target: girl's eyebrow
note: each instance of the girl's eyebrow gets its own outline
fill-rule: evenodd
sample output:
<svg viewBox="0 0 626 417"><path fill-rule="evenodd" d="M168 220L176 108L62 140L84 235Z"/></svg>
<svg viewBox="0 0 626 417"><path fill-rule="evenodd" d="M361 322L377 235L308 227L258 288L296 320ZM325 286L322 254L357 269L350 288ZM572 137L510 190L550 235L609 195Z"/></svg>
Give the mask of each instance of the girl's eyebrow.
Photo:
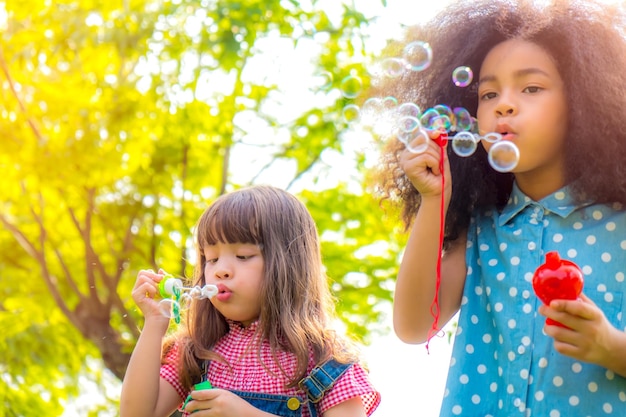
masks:
<svg viewBox="0 0 626 417"><path fill-rule="evenodd" d="M513 77L517 79L522 78L528 75L538 74L546 77L550 77L548 73L540 68L530 67L531 68L526 68L518 70L514 72ZM486 75L481 77L478 82L478 86L486 82L495 82L498 78L494 75Z"/></svg>

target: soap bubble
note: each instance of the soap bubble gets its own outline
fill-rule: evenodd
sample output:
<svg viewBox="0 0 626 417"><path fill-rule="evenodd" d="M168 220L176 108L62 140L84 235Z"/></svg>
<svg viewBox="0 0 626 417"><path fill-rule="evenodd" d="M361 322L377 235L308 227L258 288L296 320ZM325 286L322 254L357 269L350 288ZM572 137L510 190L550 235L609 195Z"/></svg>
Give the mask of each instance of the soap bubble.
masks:
<svg viewBox="0 0 626 417"><path fill-rule="evenodd" d="M419 106L413 103L407 102L408 103L403 103L397 108L396 113L400 116L411 116L417 118L419 118L421 114L421 110Z"/></svg>
<svg viewBox="0 0 626 417"><path fill-rule="evenodd" d="M470 156L476 151L477 147L477 140L475 136L471 133L467 132L458 132L451 140L452 144L451 145L454 152L458 155L464 157Z"/></svg>
<svg viewBox="0 0 626 417"><path fill-rule="evenodd" d="M343 119L348 123L352 123L358 121L360 117L360 108L356 105L354 104L350 104L345 106L342 112Z"/></svg>
<svg viewBox="0 0 626 417"><path fill-rule="evenodd" d="M461 66L456 68L453 72L452 77L454 84L458 87L466 87L472 83L473 77L473 72L470 67L465 66Z"/></svg>
<svg viewBox="0 0 626 417"><path fill-rule="evenodd" d="M419 120L412 116L405 116L398 119L397 130L397 137L401 142L405 144L406 149L413 153L421 153L427 150L430 140L430 138L427 130L422 127Z"/></svg>
<svg viewBox="0 0 626 417"><path fill-rule="evenodd" d="M421 127L420 123L418 119L412 116L403 116L398 119L396 126L396 138L406 145L407 145L413 136L415 131Z"/></svg>
<svg viewBox="0 0 626 417"><path fill-rule="evenodd" d="M429 134L427 130L421 127L413 131L411 136L408 140L406 145L406 149L411 152L417 154L425 152L427 149L431 140Z"/></svg>
<svg viewBox="0 0 626 417"><path fill-rule="evenodd" d="M408 67L408 63L403 59L395 57L384 59L380 64L381 71L386 77L391 78L396 78L402 75Z"/></svg>
<svg viewBox="0 0 626 417"><path fill-rule="evenodd" d="M340 88L343 96L346 98L351 99L358 97L361 92L363 87L363 83L361 79L357 76L353 75L349 75L342 80L340 84Z"/></svg>
<svg viewBox="0 0 626 417"><path fill-rule="evenodd" d="M165 317L170 318L175 317L175 310L180 309L179 303L174 300L169 298L165 298L159 301L159 307L158 305L159 310Z"/></svg>
<svg viewBox="0 0 626 417"><path fill-rule="evenodd" d="M466 131L472 131L473 124L473 118L467 109L461 107L457 107L453 109L453 113L455 117L455 127L457 132Z"/></svg>
<svg viewBox="0 0 626 417"><path fill-rule="evenodd" d="M512 141L499 141L492 145L488 153L488 159L491 166L498 172L511 172L518 164L520 155L518 147Z"/></svg>
<svg viewBox="0 0 626 417"><path fill-rule="evenodd" d="M191 302L194 297L192 297L190 293L182 293L178 301L179 305L179 311L185 311L189 309L191 305ZM201 294L200 292L199 295Z"/></svg>
<svg viewBox="0 0 626 417"><path fill-rule="evenodd" d="M448 131L452 130L456 130L456 126L455 115L450 107L443 104L439 104L433 107L440 115L446 117L443 119L439 119L441 120L440 124L440 128L442 128Z"/></svg>
<svg viewBox="0 0 626 417"><path fill-rule="evenodd" d="M198 286L194 286L193 288L189 289L189 293L188 293L191 298L200 298L202 295L202 289Z"/></svg>
<svg viewBox="0 0 626 417"><path fill-rule="evenodd" d="M429 108L421 115L420 120L421 125L425 128L429 130L449 130L452 123L448 116L441 113L435 108Z"/></svg>
<svg viewBox="0 0 626 417"><path fill-rule="evenodd" d="M432 62L433 54L432 49L427 42L418 41L407 44L403 51L403 57L412 71L422 71L428 68Z"/></svg>

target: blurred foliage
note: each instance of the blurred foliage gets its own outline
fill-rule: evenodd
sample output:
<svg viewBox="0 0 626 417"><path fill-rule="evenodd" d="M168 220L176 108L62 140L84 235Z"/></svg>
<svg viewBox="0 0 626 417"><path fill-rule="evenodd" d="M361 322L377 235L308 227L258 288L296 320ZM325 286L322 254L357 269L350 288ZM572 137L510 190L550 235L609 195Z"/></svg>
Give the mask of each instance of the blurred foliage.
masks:
<svg viewBox="0 0 626 417"><path fill-rule="evenodd" d="M312 1L305 7L293 0L123 0L115 3L86 0L0 2L0 249L0 416L61 416L64 406L78 395L81 377L100 383L105 368L121 379L141 326L141 318L129 295L138 269L162 267L183 277L192 274L192 232L195 221L210 202L224 192L257 182L269 182L267 175L280 166L278 181L305 201L316 220L323 239L323 256L338 303L336 307L350 334L365 342L380 328L380 303L389 302L402 238L392 212L388 217L365 180L364 151L348 152L341 113L346 101L339 92L340 81L350 74L365 74L362 30L369 22L360 12L344 7L340 20L334 21ZM303 60L300 50L309 50L310 58L294 65L302 73L297 85L305 91L294 107L282 82L289 77L276 62L276 44ZM354 173L338 179L332 155L356 161ZM308 85L321 73L332 74L332 86ZM96 415L108 406L94 404L88 415ZM116 408L116 395L110 395L108 409ZM323 178L336 181L325 188Z"/></svg>

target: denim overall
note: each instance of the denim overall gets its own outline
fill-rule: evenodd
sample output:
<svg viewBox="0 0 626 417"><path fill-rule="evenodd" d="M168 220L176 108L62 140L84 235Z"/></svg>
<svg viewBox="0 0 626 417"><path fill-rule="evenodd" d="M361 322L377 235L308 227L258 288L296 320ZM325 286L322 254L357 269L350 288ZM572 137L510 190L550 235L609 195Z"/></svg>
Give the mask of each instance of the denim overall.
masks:
<svg viewBox="0 0 626 417"><path fill-rule="evenodd" d="M352 364L342 364L332 359L324 363L313 368L309 375L301 380L298 385L303 392L306 393L306 397L269 394L232 390L232 392L244 399L257 408L268 413L283 417L301 417L303 407L308 407L310 417L319 417L316 405L323 397L326 392L332 388L335 383L341 376ZM203 372L203 381L206 380L206 372ZM205 370L208 363L204 363Z"/></svg>

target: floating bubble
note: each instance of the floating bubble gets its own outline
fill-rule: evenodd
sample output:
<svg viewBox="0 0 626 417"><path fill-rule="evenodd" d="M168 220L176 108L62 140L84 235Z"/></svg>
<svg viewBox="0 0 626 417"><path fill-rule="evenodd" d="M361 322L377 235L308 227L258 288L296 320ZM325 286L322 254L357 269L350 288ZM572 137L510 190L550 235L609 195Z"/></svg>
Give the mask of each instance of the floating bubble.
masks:
<svg viewBox="0 0 626 417"><path fill-rule="evenodd" d="M425 128L429 130L444 130L448 131L450 128L452 123L447 115L443 115L438 111L434 108L429 108L421 115L420 120L421 125Z"/></svg>
<svg viewBox="0 0 626 417"><path fill-rule="evenodd" d="M189 309L190 308L192 299L194 299L190 293L183 293L178 300L179 306L179 311L185 311ZM199 292L196 298L200 298L201 296L201 292Z"/></svg>
<svg viewBox="0 0 626 417"><path fill-rule="evenodd" d="M408 63L408 68L413 71L422 71L428 68L432 62L433 54L432 49L427 42L419 41L418 41L407 44L403 51L403 59Z"/></svg>
<svg viewBox="0 0 626 417"><path fill-rule="evenodd" d="M421 127L420 123L418 119L412 116L405 116L398 119L396 127L397 133L396 135L401 142L407 145L414 136L414 132Z"/></svg>
<svg viewBox="0 0 626 417"><path fill-rule="evenodd" d="M361 112L360 107L354 104L350 104L345 106L342 112L343 119L348 123L353 123L359 120Z"/></svg>
<svg viewBox="0 0 626 417"><path fill-rule="evenodd" d="M492 145L488 153L488 159L491 166L498 172L511 172L518 164L520 155L518 147L512 141L499 141Z"/></svg>
<svg viewBox="0 0 626 417"><path fill-rule="evenodd" d="M381 98L377 97L371 97L366 100L362 105L362 112L365 113L377 113L382 111L383 107L383 101Z"/></svg>
<svg viewBox="0 0 626 417"><path fill-rule="evenodd" d="M158 306L159 310L163 315L164 316L168 318L173 318L175 315L175 310L179 308L178 304L179 303L174 300L169 298L166 298L159 301L159 305Z"/></svg>
<svg viewBox="0 0 626 417"><path fill-rule="evenodd" d="M384 75L390 78L396 78L402 75L406 71L408 64L405 60L401 58L394 57L384 59L380 64L381 70Z"/></svg>
<svg viewBox="0 0 626 417"><path fill-rule="evenodd" d="M433 107L441 116L445 116L448 120L444 119L440 122L443 124L439 127L447 130L456 131L456 119L454 114L452 110L448 105L439 104Z"/></svg>
<svg viewBox="0 0 626 417"><path fill-rule="evenodd" d="M395 110L397 106L397 98L390 96L384 98L374 97L368 99L362 104L360 118L359 122L361 126L369 128L377 135L388 137L390 134L394 134L395 115Z"/></svg>
<svg viewBox="0 0 626 417"><path fill-rule="evenodd" d="M317 73L313 76L313 85L316 90L326 91L330 89L333 83L333 76L330 72L326 71L321 72Z"/></svg>
<svg viewBox="0 0 626 417"><path fill-rule="evenodd" d="M458 155L463 157L467 157L471 155L476 151L477 147L477 140L475 136L471 133L464 131L456 134L451 140L452 144L451 145L454 152Z"/></svg>
<svg viewBox="0 0 626 417"><path fill-rule="evenodd" d="M341 81L340 87L342 94L345 98L352 99L358 97L362 90L363 86L362 80L358 76L350 75L346 77Z"/></svg>
<svg viewBox="0 0 626 417"><path fill-rule="evenodd" d="M202 290L199 286L195 286L191 288L188 293L191 298L201 298L202 296Z"/></svg>
<svg viewBox="0 0 626 417"><path fill-rule="evenodd" d="M433 108L427 108L422 114L419 119L422 126L427 127L425 128L431 129L431 127L434 123L434 119L435 121L441 115Z"/></svg>
<svg viewBox="0 0 626 417"><path fill-rule="evenodd" d="M467 66L461 66L456 68L453 72L452 77L454 84L458 87L466 87L472 83L473 77L473 72L471 68Z"/></svg>
<svg viewBox="0 0 626 417"><path fill-rule="evenodd" d="M471 131L473 126L473 119L471 115L468 110L462 107L457 107L453 109L453 113L455 117L455 127L457 132L467 131Z"/></svg>
<svg viewBox="0 0 626 417"><path fill-rule="evenodd" d="M382 104L385 110L390 110L396 108L398 105L398 99L392 96L387 96L382 100Z"/></svg>
<svg viewBox="0 0 626 417"><path fill-rule="evenodd" d="M401 116L411 116L417 118L421 117L421 110L419 106L414 103L403 103L397 108L396 113Z"/></svg>
<svg viewBox="0 0 626 417"><path fill-rule="evenodd" d="M407 137L406 149L411 152L417 154L425 152L428 148L429 144L431 140L427 130L421 127L420 127L412 132L410 137Z"/></svg>
<svg viewBox="0 0 626 417"><path fill-rule="evenodd" d="M383 112L384 108L383 100L377 97L373 97L366 100L362 105L360 110L360 114L361 122L364 126L373 127L377 123L378 119Z"/></svg>

